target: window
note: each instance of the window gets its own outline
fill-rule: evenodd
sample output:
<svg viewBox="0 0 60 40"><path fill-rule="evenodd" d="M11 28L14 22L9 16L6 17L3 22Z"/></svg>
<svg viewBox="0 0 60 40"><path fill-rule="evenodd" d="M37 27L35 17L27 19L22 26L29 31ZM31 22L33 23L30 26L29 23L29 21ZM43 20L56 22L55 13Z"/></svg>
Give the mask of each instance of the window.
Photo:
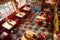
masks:
<svg viewBox="0 0 60 40"><path fill-rule="evenodd" d="M12 5L12 2L8 2L8 6Z"/></svg>
<svg viewBox="0 0 60 40"><path fill-rule="evenodd" d="M0 10L3 9L2 5L0 5Z"/></svg>
<svg viewBox="0 0 60 40"><path fill-rule="evenodd" d="M18 8L22 7L24 4L25 6L26 0L17 0L18 4Z"/></svg>
<svg viewBox="0 0 60 40"><path fill-rule="evenodd" d="M10 2L0 5L0 11L2 15L2 18L0 18L1 19L3 20L5 18L10 15L10 14L14 12L14 9L11 2ZM0 20L0 21L1 21L2 20Z"/></svg>
<svg viewBox="0 0 60 40"><path fill-rule="evenodd" d="M7 6L5 9L7 15L8 15L12 12L11 11Z"/></svg>
<svg viewBox="0 0 60 40"><path fill-rule="evenodd" d="M12 5L10 5L9 8L12 14L14 11L14 7L13 9Z"/></svg>
<svg viewBox="0 0 60 40"><path fill-rule="evenodd" d="M7 12L3 9L0 10L0 11L2 14Z"/></svg>

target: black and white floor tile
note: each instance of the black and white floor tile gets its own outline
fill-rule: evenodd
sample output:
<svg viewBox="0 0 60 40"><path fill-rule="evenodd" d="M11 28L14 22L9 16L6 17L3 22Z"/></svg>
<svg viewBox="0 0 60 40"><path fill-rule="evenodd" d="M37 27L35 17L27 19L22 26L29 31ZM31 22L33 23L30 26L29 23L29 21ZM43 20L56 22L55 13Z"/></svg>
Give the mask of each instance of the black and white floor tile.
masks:
<svg viewBox="0 0 60 40"><path fill-rule="evenodd" d="M21 24L18 29L18 32L15 34L11 34L12 38L17 39L15 40L19 40L25 32L26 29L32 30L33 31L37 33L38 33L38 36L41 32L41 28L40 30L41 27L37 26L36 25L34 22L30 22L28 25L24 24ZM37 12L35 16L39 13ZM35 20L35 17L32 19Z"/></svg>

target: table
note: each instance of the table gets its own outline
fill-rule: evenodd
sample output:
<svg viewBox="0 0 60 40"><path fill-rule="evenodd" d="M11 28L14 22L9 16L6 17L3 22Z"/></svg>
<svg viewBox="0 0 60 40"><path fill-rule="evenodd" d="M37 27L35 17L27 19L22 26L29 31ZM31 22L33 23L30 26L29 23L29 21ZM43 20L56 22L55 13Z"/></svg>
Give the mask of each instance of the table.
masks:
<svg viewBox="0 0 60 40"><path fill-rule="evenodd" d="M15 15L18 17L23 18L26 14L27 13L21 12L20 12Z"/></svg>
<svg viewBox="0 0 60 40"><path fill-rule="evenodd" d="M7 20L6 22L2 24L3 27L9 30L16 24L16 22L12 20Z"/></svg>
<svg viewBox="0 0 60 40"><path fill-rule="evenodd" d="M30 11L31 8L29 7L24 7L23 10Z"/></svg>
<svg viewBox="0 0 60 40"><path fill-rule="evenodd" d="M40 16L39 15L36 17L37 19L46 20L46 17Z"/></svg>
<svg viewBox="0 0 60 40"><path fill-rule="evenodd" d="M37 39L33 38L33 34L35 34L37 37L37 33L34 32L30 30L26 30L26 35L29 39L30 37L30 40L35 40ZM27 40L24 35L23 35L21 39L22 40Z"/></svg>

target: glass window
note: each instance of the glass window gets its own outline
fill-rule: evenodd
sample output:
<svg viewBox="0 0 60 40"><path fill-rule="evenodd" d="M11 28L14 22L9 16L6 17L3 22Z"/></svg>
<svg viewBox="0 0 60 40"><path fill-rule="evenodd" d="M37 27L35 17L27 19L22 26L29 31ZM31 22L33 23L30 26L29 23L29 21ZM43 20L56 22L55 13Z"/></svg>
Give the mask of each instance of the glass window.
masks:
<svg viewBox="0 0 60 40"><path fill-rule="evenodd" d="M26 0L17 0L18 4L18 8L22 7L24 4L25 6Z"/></svg>
<svg viewBox="0 0 60 40"><path fill-rule="evenodd" d="M6 7L9 5L7 3L3 5Z"/></svg>
<svg viewBox="0 0 60 40"><path fill-rule="evenodd" d="M9 7L11 5L13 4L10 2L7 3Z"/></svg>
<svg viewBox="0 0 60 40"><path fill-rule="evenodd" d="M4 6L0 5L0 10L4 8L2 7Z"/></svg>
<svg viewBox="0 0 60 40"><path fill-rule="evenodd" d="M0 10L0 12L3 14L7 12L3 9Z"/></svg>
<svg viewBox="0 0 60 40"><path fill-rule="evenodd" d="M1 9L1 4L0 6L0 11Z"/></svg>
<svg viewBox="0 0 60 40"><path fill-rule="evenodd" d="M12 5L10 5L9 8L12 14L13 11L14 13L14 9Z"/></svg>
<svg viewBox="0 0 60 40"><path fill-rule="evenodd" d="M8 16L15 11L14 10L14 9L11 2L10 2L0 5L0 11L2 15L2 19L1 17L0 21L7 17Z"/></svg>
<svg viewBox="0 0 60 40"><path fill-rule="evenodd" d="M8 15L12 12L11 11L7 6L5 9L7 15Z"/></svg>

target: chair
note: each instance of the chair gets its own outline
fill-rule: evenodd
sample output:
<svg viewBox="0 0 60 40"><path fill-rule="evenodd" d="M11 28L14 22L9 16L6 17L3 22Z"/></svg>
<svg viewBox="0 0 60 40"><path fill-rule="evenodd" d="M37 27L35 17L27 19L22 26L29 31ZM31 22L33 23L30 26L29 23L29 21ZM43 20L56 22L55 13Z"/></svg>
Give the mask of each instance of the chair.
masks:
<svg viewBox="0 0 60 40"><path fill-rule="evenodd" d="M5 31L3 32L2 32L0 36L1 40L10 40L11 36L10 38L10 34Z"/></svg>
<svg viewBox="0 0 60 40"><path fill-rule="evenodd" d="M40 39L37 40L47 40L47 38L45 34L41 33L40 35Z"/></svg>

